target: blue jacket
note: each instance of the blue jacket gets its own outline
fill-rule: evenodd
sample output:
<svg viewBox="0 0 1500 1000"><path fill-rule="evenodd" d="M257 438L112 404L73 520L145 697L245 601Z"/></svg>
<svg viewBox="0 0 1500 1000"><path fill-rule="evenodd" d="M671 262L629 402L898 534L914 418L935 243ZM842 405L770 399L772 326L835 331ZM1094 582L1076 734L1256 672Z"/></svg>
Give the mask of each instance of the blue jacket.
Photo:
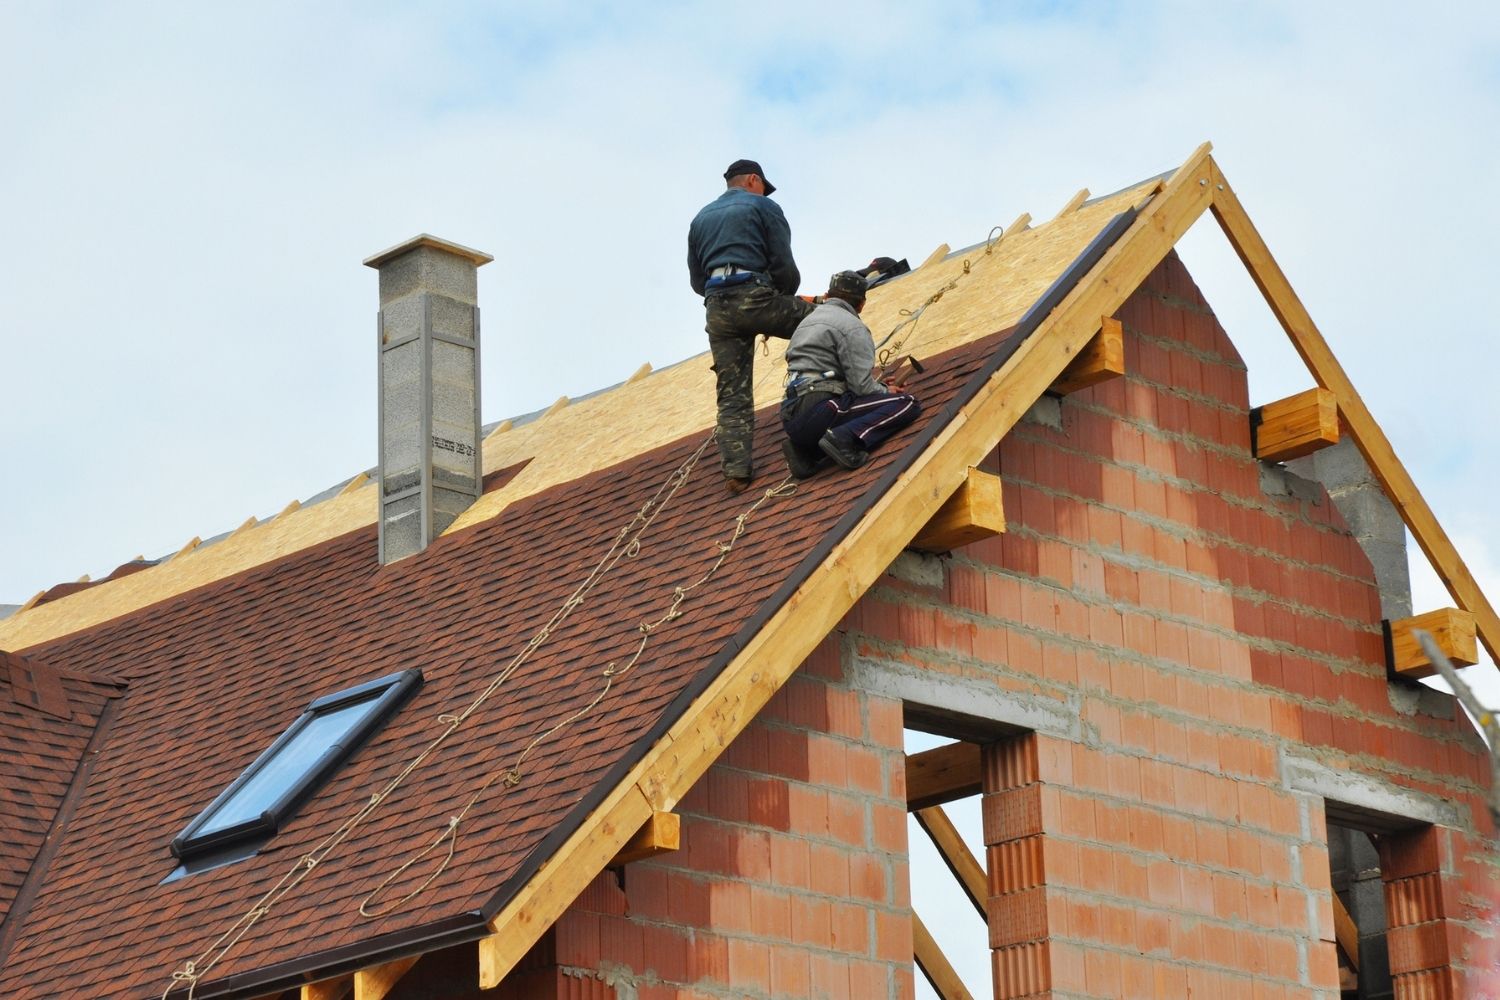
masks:
<svg viewBox="0 0 1500 1000"><path fill-rule="evenodd" d="M697 213L691 224L688 236L688 264L691 286L696 293L703 296L709 273L715 268L730 264L769 276L775 290L784 294L795 294L800 284L800 274L792 256L790 241L790 228L780 207L770 198L732 187Z"/></svg>

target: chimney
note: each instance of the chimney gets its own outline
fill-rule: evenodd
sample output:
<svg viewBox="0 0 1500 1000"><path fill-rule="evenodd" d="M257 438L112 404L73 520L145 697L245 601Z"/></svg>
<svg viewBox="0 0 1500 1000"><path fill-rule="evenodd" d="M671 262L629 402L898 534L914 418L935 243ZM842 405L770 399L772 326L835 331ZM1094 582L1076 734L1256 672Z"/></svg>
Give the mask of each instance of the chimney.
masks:
<svg viewBox="0 0 1500 1000"><path fill-rule="evenodd" d="M379 271L379 458L380 482L379 557L384 565L421 551L475 501L481 491L479 312L477 304L477 268L494 259L489 255L424 233L363 261Z"/></svg>

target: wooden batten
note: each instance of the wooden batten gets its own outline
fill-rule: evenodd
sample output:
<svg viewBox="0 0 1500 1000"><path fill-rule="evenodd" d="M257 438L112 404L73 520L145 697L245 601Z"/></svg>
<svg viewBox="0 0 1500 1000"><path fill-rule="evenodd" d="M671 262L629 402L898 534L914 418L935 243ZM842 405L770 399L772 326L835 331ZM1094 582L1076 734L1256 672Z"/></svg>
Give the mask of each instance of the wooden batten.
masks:
<svg viewBox="0 0 1500 1000"><path fill-rule="evenodd" d="M976 743L959 742L906 756L906 785L909 810L916 811L977 794L982 790L980 748Z"/></svg>
<svg viewBox="0 0 1500 1000"><path fill-rule="evenodd" d="M654 813L640 829L617 853L608 867L618 867L663 853L679 850L680 843L680 817L673 812L659 811Z"/></svg>
<svg viewBox="0 0 1500 1000"><path fill-rule="evenodd" d="M926 926L914 912L912 922L914 959L924 976L937 994L944 1000L972 1000L972 996Z"/></svg>
<svg viewBox="0 0 1500 1000"><path fill-rule="evenodd" d="M1051 387L1050 392L1064 395L1122 375L1126 371L1122 321L1112 317L1103 317L1100 329Z"/></svg>
<svg viewBox="0 0 1500 1000"><path fill-rule="evenodd" d="M416 963L420 956L410 956L358 971L354 975L354 1000L384 1000L395 988L401 979Z"/></svg>
<svg viewBox="0 0 1500 1000"><path fill-rule="evenodd" d="M964 481L910 543L909 548L930 553L944 552L1003 532L1005 528L1000 477L971 467Z"/></svg>
<svg viewBox="0 0 1500 1000"><path fill-rule="evenodd" d="M300 1000L344 1000L352 994L353 988L353 975L347 975L303 985L300 991Z"/></svg>
<svg viewBox="0 0 1500 1000"><path fill-rule="evenodd" d="M1431 663L1412 631L1419 628L1430 633L1446 657L1456 666L1468 666L1479 662L1475 614L1451 607L1389 622L1391 667L1396 673L1412 678L1421 678L1437 674L1437 668Z"/></svg>
<svg viewBox="0 0 1500 1000"><path fill-rule="evenodd" d="M1251 416L1255 456L1262 461L1284 461L1301 457L1339 441L1338 407L1334 393L1322 388L1315 388L1254 409Z"/></svg>

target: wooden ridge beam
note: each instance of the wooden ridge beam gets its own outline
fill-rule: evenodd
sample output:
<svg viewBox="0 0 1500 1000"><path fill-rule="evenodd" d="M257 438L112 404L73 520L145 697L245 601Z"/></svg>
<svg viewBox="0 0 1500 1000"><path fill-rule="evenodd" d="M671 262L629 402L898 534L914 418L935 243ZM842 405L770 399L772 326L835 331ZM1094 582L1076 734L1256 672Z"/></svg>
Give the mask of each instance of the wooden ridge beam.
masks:
<svg viewBox="0 0 1500 1000"><path fill-rule="evenodd" d="M987 922L988 878L985 869L975 857L944 810L938 805L915 811L914 816L927 834L983 921Z"/></svg>
<svg viewBox="0 0 1500 1000"><path fill-rule="evenodd" d="M961 741L906 756L905 768L908 810L913 812L977 794L982 790L982 780L980 747L974 743Z"/></svg>
<svg viewBox="0 0 1500 1000"><path fill-rule="evenodd" d="M913 912L912 923L914 960L933 989L944 1000L973 1000L972 996L926 926L917 914Z"/></svg>
<svg viewBox="0 0 1500 1000"><path fill-rule="evenodd" d="M1125 371L1123 328L1121 321L1112 317L1103 317L1098 331L1049 389L1053 393L1065 395L1122 375Z"/></svg>
<svg viewBox="0 0 1500 1000"><path fill-rule="evenodd" d="M944 552L1005 532L1001 477L975 468L970 468L965 479L910 543L909 548L932 553Z"/></svg>
<svg viewBox="0 0 1500 1000"><path fill-rule="evenodd" d="M410 956L357 971L354 975L354 1000L384 1000L396 986L404 975L415 965L420 956Z"/></svg>
<svg viewBox="0 0 1500 1000"><path fill-rule="evenodd" d="M1338 442L1340 435L1337 403L1333 393L1319 386L1251 410L1253 452L1258 460L1278 462L1299 458Z"/></svg>
<svg viewBox="0 0 1500 1000"><path fill-rule="evenodd" d="M1212 212L1281 325L1320 386L1333 392L1346 428L1380 484L1459 607L1474 614L1479 638L1492 657L1500 661L1500 620L1384 434L1354 388L1217 165L1210 156Z"/></svg>
<svg viewBox="0 0 1500 1000"><path fill-rule="evenodd" d="M657 811L652 814L631 839L624 844L610 862L609 867L617 867L660 854L678 850L680 846L680 818L675 812Z"/></svg>
<svg viewBox="0 0 1500 1000"><path fill-rule="evenodd" d="M1415 679L1431 676L1439 671L1413 634L1413 630L1421 629L1431 634L1439 649L1455 666L1468 666L1479 662L1475 616L1469 612L1453 608L1445 608L1389 622L1387 626L1389 636L1390 666L1396 673Z"/></svg>
<svg viewBox="0 0 1500 1000"><path fill-rule="evenodd" d="M492 975L508 973L654 811L671 810L912 539L913 525L925 525L968 475L1021 418L1098 329L1099 316L1114 314L1208 206L1209 143L1196 149L1095 266L952 420L937 433L921 457L902 473L830 552L821 566L775 611L664 734L490 921L490 931L499 937L490 958Z"/></svg>

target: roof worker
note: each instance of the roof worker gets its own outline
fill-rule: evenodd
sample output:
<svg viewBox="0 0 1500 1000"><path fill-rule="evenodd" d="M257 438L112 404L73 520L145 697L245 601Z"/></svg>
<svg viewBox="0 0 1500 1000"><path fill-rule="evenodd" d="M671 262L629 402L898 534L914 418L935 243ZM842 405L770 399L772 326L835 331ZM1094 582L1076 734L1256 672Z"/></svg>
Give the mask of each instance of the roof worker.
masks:
<svg viewBox="0 0 1500 1000"><path fill-rule="evenodd" d="M767 197L775 191L757 161L742 159L732 163L724 173L727 190L697 213L690 226L688 237L688 265L692 289L704 297L707 333L717 379L717 438L726 485L733 494L746 490L753 477L751 448L754 425L752 372L754 339L757 334L786 339L814 306L795 295L801 279L790 248L790 228L780 207Z"/></svg>
<svg viewBox="0 0 1500 1000"><path fill-rule="evenodd" d="M798 478L810 477L830 459L846 469L855 469L869 461L870 453L889 437L912 422L920 414L920 405L914 396L878 379L872 333L859 317L866 298L866 279L854 271L842 271L832 276L825 300L797 327L787 349L788 385L780 413L788 439L782 447L792 475Z"/></svg>

